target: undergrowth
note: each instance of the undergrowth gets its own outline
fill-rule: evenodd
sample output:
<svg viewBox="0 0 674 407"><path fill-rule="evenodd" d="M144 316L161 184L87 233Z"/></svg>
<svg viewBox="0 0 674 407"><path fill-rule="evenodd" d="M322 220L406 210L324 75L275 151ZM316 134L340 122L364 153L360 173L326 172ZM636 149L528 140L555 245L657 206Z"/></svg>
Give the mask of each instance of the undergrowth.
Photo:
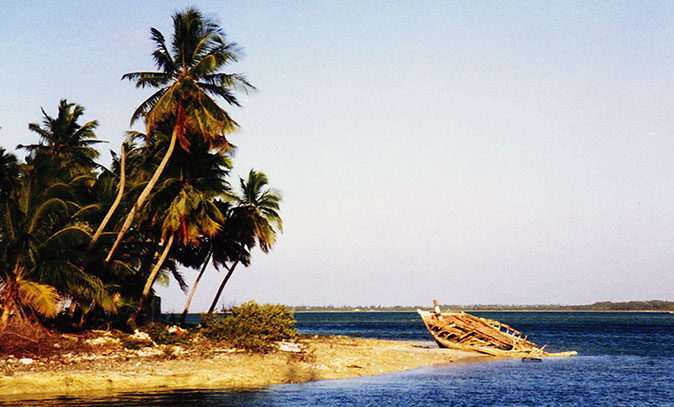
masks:
<svg viewBox="0 0 674 407"><path fill-rule="evenodd" d="M233 307L230 314L224 317L211 314L202 314L202 327L201 332L207 339L229 342L234 347L254 352L268 352L274 349L277 341L293 341L297 339L297 331L294 327L295 322L293 314L283 305L266 304L261 306L254 301L250 301L238 307Z"/></svg>

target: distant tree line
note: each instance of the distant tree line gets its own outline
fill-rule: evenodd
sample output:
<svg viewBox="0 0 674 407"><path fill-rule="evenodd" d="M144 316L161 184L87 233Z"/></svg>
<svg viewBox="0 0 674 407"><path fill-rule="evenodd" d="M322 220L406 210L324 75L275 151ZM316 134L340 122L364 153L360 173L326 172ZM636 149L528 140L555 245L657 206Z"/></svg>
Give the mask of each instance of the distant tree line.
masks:
<svg viewBox="0 0 674 407"><path fill-rule="evenodd" d="M83 122L84 108L63 98L53 115L43 108L43 123L30 123L28 129L37 135L37 141L16 146L27 155L21 161L15 153L0 146L0 332L9 327L44 325L79 327L94 326L130 327L150 313L154 283L174 280L186 293L189 289L179 266L199 271L185 308L185 313L208 263L227 271L210 310L214 310L225 285L238 265L249 266L254 246L268 253L282 227L279 209L281 194L269 186L266 174L251 169L246 179L237 180L238 189L229 182L234 148L227 137L240 126L218 102L235 107L240 106L237 94L255 89L242 74L223 73L222 68L240 59L240 47L226 39L222 28L193 8L173 15L173 34L168 42L158 29L149 30L155 46L152 56L157 70L128 73L121 77L153 92L134 112L130 122L143 121L145 132L130 131L108 169L98 162L100 140L96 137L97 120Z"/></svg>
<svg viewBox="0 0 674 407"><path fill-rule="evenodd" d="M441 310L446 311L506 311L510 310L519 311L524 311L528 310L537 311L674 311L674 302L655 300L649 301L609 302L597 302L593 304L585 305L512 305L492 304L482 305L478 304L472 305L456 305L446 304L440 305ZM295 312L410 312L419 309L426 309L430 307L417 306L301 306L289 307Z"/></svg>
<svg viewBox="0 0 674 407"><path fill-rule="evenodd" d="M576 306L573 308L580 310L615 311L631 311L635 310L646 311L674 311L674 302L655 300L649 301L640 301L618 302L615 303L611 302L597 302L593 304Z"/></svg>

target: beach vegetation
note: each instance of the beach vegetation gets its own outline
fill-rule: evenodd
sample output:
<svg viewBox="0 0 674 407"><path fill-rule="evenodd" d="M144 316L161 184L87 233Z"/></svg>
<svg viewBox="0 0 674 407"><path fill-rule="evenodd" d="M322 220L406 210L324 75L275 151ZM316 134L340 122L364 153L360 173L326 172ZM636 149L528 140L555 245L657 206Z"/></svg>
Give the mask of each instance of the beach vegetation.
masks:
<svg viewBox="0 0 674 407"><path fill-rule="evenodd" d="M156 70L125 73L122 78L153 91L131 115L131 125L142 119L145 132L129 131L119 151L113 151L110 167L99 164L101 140L96 136L97 120L84 120L85 107L62 98L54 114L43 108L41 123L29 123L27 140L13 151L0 147L0 336L12 335L18 341L26 341L21 332L43 332L48 338L51 330L70 332L92 329L117 329L128 333L144 325L156 343L174 346L190 339L170 333L161 324L143 325L154 318L159 302L153 291L154 284L174 282L186 293L189 289L183 274L192 269L200 271L186 306L186 313L199 280L210 263L228 272L213 303L214 308L225 285L238 265L249 266L254 247L267 254L283 229L280 214L281 193L270 187L266 173L252 169L246 180L238 179L242 191L234 192L229 180L234 149L227 137L240 126L222 106L239 107L238 95L255 89L241 73L223 73L224 68L238 61L242 51L236 43L229 41L217 23L193 8L173 14L173 31L168 39L154 27L150 31ZM205 325L207 336L226 331L228 340L247 349L264 349L275 338L293 338L292 315L280 306L264 306L248 303L234 309L231 316L221 320L215 317Z"/></svg>
<svg viewBox="0 0 674 407"><path fill-rule="evenodd" d="M171 332L168 326L159 322L151 322L142 328L143 331L147 333L154 343L161 345L191 345L192 341L192 337L188 331L186 330L175 331Z"/></svg>
<svg viewBox="0 0 674 407"><path fill-rule="evenodd" d="M5 198L0 225L0 301L2 305L0 327L6 326L11 315L20 320L36 322L40 318L56 317L60 301L78 302L82 300L89 303L94 302L109 311L115 310L112 299L101 278L88 268L95 259L82 249L91 240L90 226L86 221L87 213L92 209L89 192L95 182L94 163L88 160L96 154L87 147L96 140L92 131L95 121L79 126L76 122L84 108L62 100L59 106L58 116L53 118L45 114L44 128L32 123L29 128L40 135L40 144L19 147L29 151L24 163L19 163L16 158L3 152L3 189L1 193Z"/></svg>
<svg viewBox="0 0 674 407"><path fill-rule="evenodd" d="M258 305L255 301L250 301L233 308L224 316L208 313L202 314L202 327L201 332L207 339L230 342L234 347L256 352L267 352L276 348L277 342L282 341L295 341L298 336L297 331L294 327L295 321L292 312L283 305L275 304Z"/></svg>

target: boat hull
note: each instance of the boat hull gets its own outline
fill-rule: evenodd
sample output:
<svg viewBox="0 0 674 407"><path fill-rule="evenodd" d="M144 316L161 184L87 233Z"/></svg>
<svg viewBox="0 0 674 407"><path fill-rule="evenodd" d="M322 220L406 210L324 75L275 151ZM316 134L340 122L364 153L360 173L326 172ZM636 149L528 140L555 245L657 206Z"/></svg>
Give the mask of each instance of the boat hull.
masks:
<svg viewBox="0 0 674 407"><path fill-rule="evenodd" d="M463 313L442 313L417 310L429 332L439 347L463 351L474 352L500 357L566 357L576 355L576 351L556 353L546 352L535 344L527 340L526 335L523 339L521 333L500 322L478 317Z"/></svg>

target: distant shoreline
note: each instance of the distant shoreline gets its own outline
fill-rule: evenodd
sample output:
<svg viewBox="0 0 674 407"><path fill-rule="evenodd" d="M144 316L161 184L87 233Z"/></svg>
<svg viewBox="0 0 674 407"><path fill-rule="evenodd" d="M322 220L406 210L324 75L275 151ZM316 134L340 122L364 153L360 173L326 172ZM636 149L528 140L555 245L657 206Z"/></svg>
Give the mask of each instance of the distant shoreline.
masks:
<svg viewBox="0 0 674 407"><path fill-rule="evenodd" d="M573 312L623 312L674 313L674 302L657 300L650 301L635 301L614 303L610 302L599 302L587 305L516 305L480 304L468 305L444 304L439 306L441 310L448 312ZM429 310L431 306L378 306L374 305L366 306L321 306L287 305L285 306L294 313L337 313L341 312L364 313L389 312L414 312L418 309ZM168 316L179 316L178 312L163 312L162 314ZM190 314L200 314L198 311Z"/></svg>
<svg viewBox="0 0 674 407"><path fill-rule="evenodd" d="M526 313L533 312L543 313L548 312L571 312L594 313L655 313L672 314L674 311L662 310L597 310L575 309L454 309L448 308L442 310L445 312L518 312ZM409 313L416 312L416 308L413 310L390 310L386 309L376 310L299 310L293 310L293 313L297 314L324 313L383 313L392 312ZM418 309L429 309L429 307L421 308Z"/></svg>
<svg viewBox="0 0 674 407"><path fill-rule="evenodd" d="M443 304L439 306L443 311L486 312L666 312L674 312L674 302L659 300L651 300L647 301L611 302L595 302L594 304L574 305L540 304L517 305L483 304L462 305L454 304ZM413 312L417 309L429 309L432 307L414 306L341 306L337 307L331 306L309 306L297 305L288 307L295 313L306 312Z"/></svg>

